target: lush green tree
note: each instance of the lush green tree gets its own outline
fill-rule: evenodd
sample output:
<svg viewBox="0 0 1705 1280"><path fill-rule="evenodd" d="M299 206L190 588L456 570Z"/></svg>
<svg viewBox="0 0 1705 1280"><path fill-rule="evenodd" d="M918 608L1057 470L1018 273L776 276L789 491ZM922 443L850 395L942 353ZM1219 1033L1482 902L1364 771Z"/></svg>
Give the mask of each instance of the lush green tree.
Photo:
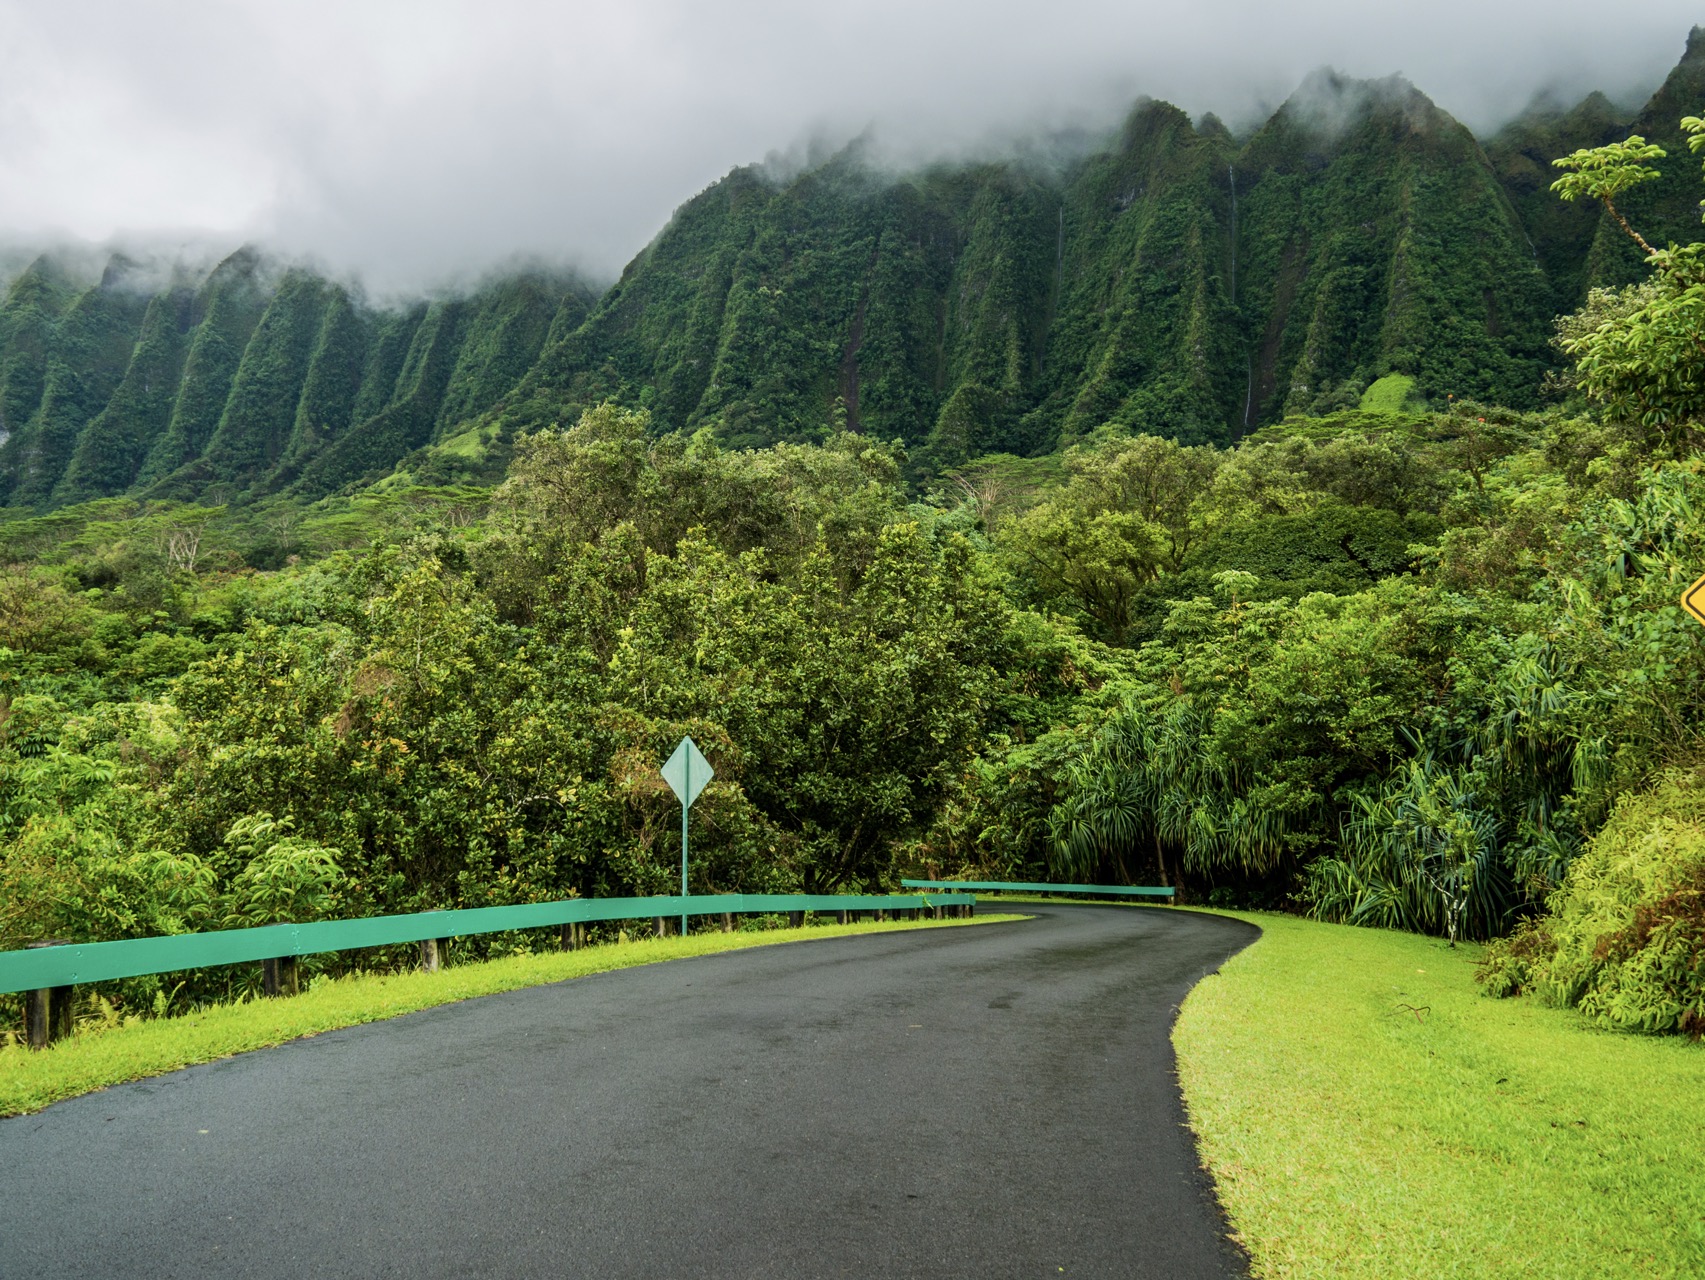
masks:
<svg viewBox="0 0 1705 1280"><path fill-rule="evenodd" d="M1134 619L1142 588L1164 572L1177 572L1201 538L1214 527L1217 512L1210 498L1221 460L1213 448L1184 446L1152 436L1109 436L1092 446L1075 446L1064 455L1069 480L1057 495L1007 522L999 531L999 543L1009 568L1030 600L1042 605L1065 606L1091 624L1100 636L1121 642Z"/></svg>
<svg viewBox="0 0 1705 1280"><path fill-rule="evenodd" d="M1667 156L1664 149L1635 134L1623 141L1577 152L1553 161L1554 166L1568 171L1550 187L1564 201L1570 202L1583 197L1599 201L1622 229L1648 255L1657 252L1628 222L1625 216L1617 210L1614 201L1640 184L1656 180L1660 174L1647 162Z"/></svg>
<svg viewBox="0 0 1705 1280"><path fill-rule="evenodd" d="M758 449L733 449L714 427L664 432L649 411L599 403L568 428L518 435L499 490L386 483L309 503L282 494L218 507L111 499L0 520L0 922L10 943L43 936L119 937L245 922L670 890L678 873L679 809L655 771L684 733L694 736L719 771L696 811L694 891L883 887L908 870L1170 882L1183 891L1472 938L1504 930L1555 891L1616 802L1662 769L1695 766L1705 687L1698 636L1675 602L1703 555L1698 470L1579 410L1538 415L1463 400L1443 414L1341 412L1280 422L1227 450L1107 429L1062 456L984 461L910 492L905 450L849 429ZM374 338L403 348L390 371L416 389L431 379L452 312ZM239 973L103 990L126 1011L211 998L249 980ZM332 404L331 305L317 332L320 404Z"/></svg>
<svg viewBox="0 0 1705 1280"><path fill-rule="evenodd" d="M1570 171L1552 187L1564 199L1596 198L1646 255L1652 271L1648 282L1588 301L1598 323L1565 325L1558 344L1575 360L1574 383L1609 415L1637 424L1654 442L1678 454L1695 446L1705 417L1705 267L1705 243L1658 248L1648 243L1615 207L1614 199L1659 175L1648 162L1667 153L1636 135L1626 141L1576 153L1555 162ZM1705 120L1687 116L1681 124L1695 153L1705 147Z"/></svg>

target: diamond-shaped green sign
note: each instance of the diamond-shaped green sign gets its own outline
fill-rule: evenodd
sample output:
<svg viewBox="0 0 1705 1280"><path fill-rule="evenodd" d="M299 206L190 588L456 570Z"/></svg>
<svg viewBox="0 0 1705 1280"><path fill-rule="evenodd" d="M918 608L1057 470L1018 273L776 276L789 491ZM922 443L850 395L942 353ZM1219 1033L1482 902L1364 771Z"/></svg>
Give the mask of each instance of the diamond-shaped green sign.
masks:
<svg viewBox="0 0 1705 1280"><path fill-rule="evenodd" d="M714 776L714 770L690 737L684 737L661 770L662 776L686 808L690 808L706 785Z"/></svg>

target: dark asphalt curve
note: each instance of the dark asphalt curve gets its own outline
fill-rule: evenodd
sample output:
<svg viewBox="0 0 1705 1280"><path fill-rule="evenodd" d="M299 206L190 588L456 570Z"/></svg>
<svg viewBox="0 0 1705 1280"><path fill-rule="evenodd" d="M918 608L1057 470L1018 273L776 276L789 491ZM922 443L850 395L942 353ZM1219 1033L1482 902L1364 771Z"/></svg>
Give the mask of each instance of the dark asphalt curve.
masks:
<svg viewBox="0 0 1705 1280"><path fill-rule="evenodd" d="M1236 920L1151 909L1048 905L1030 921L824 940L653 965L469 1001L316 1037L86 1096L0 1123L0 1275L49 1276L1126 1277L1224 1277L1244 1274L1185 1126L1168 1032L1187 989L1257 934Z"/></svg>

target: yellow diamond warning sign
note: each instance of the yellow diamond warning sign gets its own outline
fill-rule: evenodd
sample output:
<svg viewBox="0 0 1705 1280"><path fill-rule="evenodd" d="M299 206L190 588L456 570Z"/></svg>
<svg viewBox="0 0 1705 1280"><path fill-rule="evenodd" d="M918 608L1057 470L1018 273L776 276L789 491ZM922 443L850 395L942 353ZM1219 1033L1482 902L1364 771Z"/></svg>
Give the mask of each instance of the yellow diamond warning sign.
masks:
<svg viewBox="0 0 1705 1280"><path fill-rule="evenodd" d="M1705 575L1690 586L1681 598L1682 608L1700 622L1705 625Z"/></svg>

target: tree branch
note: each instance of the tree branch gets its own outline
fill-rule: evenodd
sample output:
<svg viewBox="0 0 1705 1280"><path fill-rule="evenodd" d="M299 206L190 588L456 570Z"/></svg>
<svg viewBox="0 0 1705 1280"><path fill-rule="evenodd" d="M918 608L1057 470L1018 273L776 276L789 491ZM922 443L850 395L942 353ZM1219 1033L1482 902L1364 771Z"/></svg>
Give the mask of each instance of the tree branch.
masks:
<svg viewBox="0 0 1705 1280"><path fill-rule="evenodd" d="M1604 196L1603 201L1606 208L1629 237L1633 239L1648 256L1655 255L1657 251L1632 227L1624 216L1617 210L1609 196Z"/></svg>

